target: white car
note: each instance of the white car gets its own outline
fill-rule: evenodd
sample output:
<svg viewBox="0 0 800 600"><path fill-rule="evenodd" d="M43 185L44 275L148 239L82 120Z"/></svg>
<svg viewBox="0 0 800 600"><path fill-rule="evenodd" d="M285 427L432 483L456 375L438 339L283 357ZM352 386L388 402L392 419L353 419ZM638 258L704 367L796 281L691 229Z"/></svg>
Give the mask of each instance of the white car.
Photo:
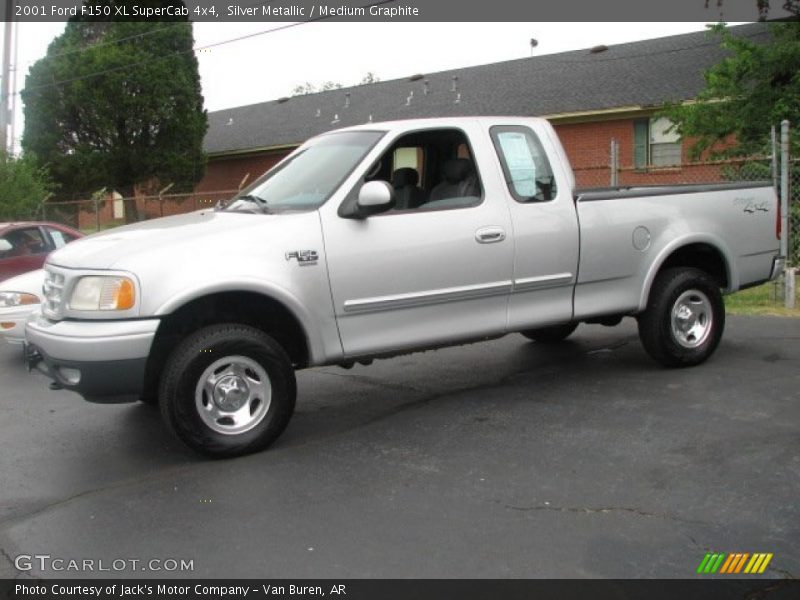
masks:
<svg viewBox="0 0 800 600"><path fill-rule="evenodd" d="M25 323L32 312L39 309L42 301L45 273L43 269L39 269L6 280L0 283L0 336L13 344L22 344L25 340Z"/></svg>

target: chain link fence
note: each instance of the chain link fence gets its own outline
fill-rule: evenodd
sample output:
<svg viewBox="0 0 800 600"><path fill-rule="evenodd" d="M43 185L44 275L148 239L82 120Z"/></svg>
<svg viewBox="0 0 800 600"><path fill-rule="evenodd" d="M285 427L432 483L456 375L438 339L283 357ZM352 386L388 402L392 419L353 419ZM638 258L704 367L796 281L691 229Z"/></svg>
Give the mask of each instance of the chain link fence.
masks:
<svg viewBox="0 0 800 600"><path fill-rule="evenodd" d="M793 267L800 267L800 159L794 159L790 161L789 172L789 239L789 264Z"/></svg>
<svg viewBox="0 0 800 600"><path fill-rule="evenodd" d="M88 233L94 232L125 224L130 221L140 221L186 213L213 207L219 202L226 201L234 196L239 190L224 190L219 191L143 196L125 198L111 194L104 194L91 199L68 201L46 201L41 206L40 212L42 220L57 222Z"/></svg>

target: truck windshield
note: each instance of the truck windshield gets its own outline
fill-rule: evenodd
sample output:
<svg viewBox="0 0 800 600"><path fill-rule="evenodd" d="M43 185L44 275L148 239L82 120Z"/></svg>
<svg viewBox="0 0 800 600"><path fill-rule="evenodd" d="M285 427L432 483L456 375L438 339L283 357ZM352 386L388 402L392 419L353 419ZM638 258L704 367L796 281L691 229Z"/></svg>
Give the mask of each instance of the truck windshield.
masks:
<svg viewBox="0 0 800 600"><path fill-rule="evenodd" d="M333 193L383 135L383 131L351 131L324 135L307 142L285 160L238 194L223 210L229 211L272 212L287 210L313 210L322 205Z"/></svg>

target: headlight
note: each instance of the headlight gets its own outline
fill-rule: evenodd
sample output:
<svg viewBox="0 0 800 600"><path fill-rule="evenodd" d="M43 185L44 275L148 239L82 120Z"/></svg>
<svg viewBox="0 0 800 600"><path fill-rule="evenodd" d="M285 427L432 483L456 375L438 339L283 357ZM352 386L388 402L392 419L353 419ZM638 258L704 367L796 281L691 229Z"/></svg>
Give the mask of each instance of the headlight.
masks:
<svg viewBox="0 0 800 600"><path fill-rule="evenodd" d="M129 310L135 305L135 288L132 280L128 278L119 276L87 276L81 278L73 290L69 304L69 309L84 311L109 310Z"/></svg>
<svg viewBox="0 0 800 600"><path fill-rule="evenodd" d="M25 305L39 304L40 300L38 297L32 294L21 292L0 292L0 308L15 307Z"/></svg>

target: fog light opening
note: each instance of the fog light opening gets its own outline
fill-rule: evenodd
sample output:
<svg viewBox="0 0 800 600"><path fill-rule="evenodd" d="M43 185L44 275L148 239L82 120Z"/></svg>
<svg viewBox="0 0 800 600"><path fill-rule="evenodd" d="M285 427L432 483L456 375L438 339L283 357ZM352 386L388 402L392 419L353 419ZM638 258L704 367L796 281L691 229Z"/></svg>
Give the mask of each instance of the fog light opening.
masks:
<svg viewBox="0 0 800 600"><path fill-rule="evenodd" d="M70 368L64 367L58 367L58 371L61 378L67 383L71 385L75 385L79 383L81 378L81 372L77 369Z"/></svg>

